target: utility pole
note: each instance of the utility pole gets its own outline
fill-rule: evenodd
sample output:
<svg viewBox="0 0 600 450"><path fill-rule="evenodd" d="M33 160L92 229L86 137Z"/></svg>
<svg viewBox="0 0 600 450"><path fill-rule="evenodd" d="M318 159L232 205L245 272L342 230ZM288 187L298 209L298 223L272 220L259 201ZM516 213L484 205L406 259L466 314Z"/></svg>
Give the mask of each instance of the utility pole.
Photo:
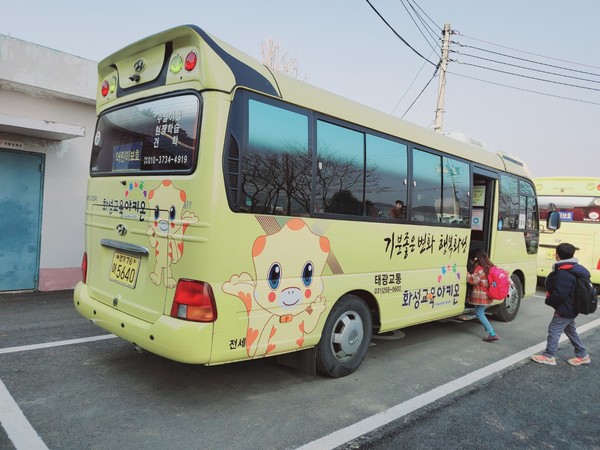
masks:
<svg viewBox="0 0 600 450"><path fill-rule="evenodd" d="M440 61L440 68L438 92L437 105L435 120L434 131L442 132L443 117L444 109L445 88L446 80L446 73L448 62L450 37L451 33L450 24L446 23L442 33L442 49Z"/></svg>

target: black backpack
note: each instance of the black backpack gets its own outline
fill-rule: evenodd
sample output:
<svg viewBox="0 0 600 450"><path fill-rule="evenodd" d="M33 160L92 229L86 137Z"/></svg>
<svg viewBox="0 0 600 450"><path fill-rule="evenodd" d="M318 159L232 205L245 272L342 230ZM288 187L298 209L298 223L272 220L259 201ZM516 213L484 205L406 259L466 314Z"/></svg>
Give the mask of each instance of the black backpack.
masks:
<svg viewBox="0 0 600 450"><path fill-rule="evenodd" d="M597 292L589 277L580 276L570 270L569 269L573 266L566 266L565 269L575 276L576 280L575 288L573 293L574 297L574 306L575 312L585 315L596 312L598 300L597 297ZM563 267L559 267L559 269L563 269Z"/></svg>

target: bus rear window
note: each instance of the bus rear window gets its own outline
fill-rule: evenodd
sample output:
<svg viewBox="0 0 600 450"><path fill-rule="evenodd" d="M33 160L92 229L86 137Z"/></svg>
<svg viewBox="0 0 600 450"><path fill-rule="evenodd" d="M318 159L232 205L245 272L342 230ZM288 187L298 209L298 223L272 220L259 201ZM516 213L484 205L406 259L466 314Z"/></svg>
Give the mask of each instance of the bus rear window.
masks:
<svg viewBox="0 0 600 450"><path fill-rule="evenodd" d="M543 221L547 218L548 214L549 205L552 204L560 214L561 222L577 222L596 223L600 222L600 197L568 196L539 196L540 212L540 217Z"/></svg>
<svg viewBox="0 0 600 450"><path fill-rule="evenodd" d="M108 175L112 174L174 172L189 173L193 169L196 158L200 104L200 98L192 94L159 99L129 106L108 112L98 119L92 152L90 170L92 175Z"/></svg>

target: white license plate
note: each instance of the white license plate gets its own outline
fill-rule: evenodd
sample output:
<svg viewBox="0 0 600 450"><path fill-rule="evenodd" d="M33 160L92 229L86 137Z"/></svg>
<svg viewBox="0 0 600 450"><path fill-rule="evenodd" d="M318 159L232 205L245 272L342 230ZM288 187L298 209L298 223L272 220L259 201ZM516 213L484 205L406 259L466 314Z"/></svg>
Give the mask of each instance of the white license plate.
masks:
<svg viewBox="0 0 600 450"><path fill-rule="evenodd" d="M133 289L135 288L141 261L142 258L125 254L115 251L113 255L109 276L110 280Z"/></svg>

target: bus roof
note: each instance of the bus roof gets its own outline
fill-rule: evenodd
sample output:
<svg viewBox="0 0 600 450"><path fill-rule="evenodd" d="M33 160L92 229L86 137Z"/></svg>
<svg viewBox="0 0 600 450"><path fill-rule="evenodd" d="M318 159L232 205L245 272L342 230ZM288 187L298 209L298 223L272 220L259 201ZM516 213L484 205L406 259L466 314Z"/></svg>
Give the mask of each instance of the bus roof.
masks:
<svg viewBox="0 0 600 450"><path fill-rule="evenodd" d="M485 166L524 176L530 177L527 167L519 158L503 152L492 152L439 133L361 104L277 72L272 72L265 66L253 58L193 25L182 25L142 39L104 58L98 65L98 113L115 106L150 95L172 92L177 84L177 89L194 89L198 91L216 90L233 94L237 88L245 88L281 99L287 102L393 136L398 137L429 148L441 150ZM187 52L191 49L199 54L200 65L209 64L212 70L174 76L169 75L169 59L177 53ZM104 98L100 95L103 81L112 77L117 80L114 94ZM133 67L141 61L144 66L139 72Z"/></svg>

